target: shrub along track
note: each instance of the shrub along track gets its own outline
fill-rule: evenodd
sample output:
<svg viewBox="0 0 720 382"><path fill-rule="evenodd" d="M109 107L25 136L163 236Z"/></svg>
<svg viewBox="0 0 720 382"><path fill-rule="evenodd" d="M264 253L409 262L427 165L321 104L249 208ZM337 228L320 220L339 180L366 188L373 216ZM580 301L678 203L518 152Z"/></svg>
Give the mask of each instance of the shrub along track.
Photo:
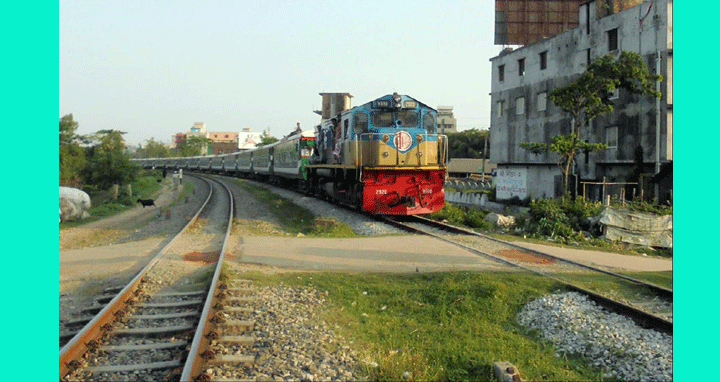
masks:
<svg viewBox="0 0 720 382"><path fill-rule="evenodd" d="M447 224L415 216L380 219L401 228L419 233L428 235L464 248L480 255L551 278L573 289L585 294L598 303L612 310L627 316L643 327L650 327L665 333L672 334L672 290L619 274L526 248ZM597 281L600 275L607 276L603 282ZM631 295L621 290L634 291Z"/></svg>

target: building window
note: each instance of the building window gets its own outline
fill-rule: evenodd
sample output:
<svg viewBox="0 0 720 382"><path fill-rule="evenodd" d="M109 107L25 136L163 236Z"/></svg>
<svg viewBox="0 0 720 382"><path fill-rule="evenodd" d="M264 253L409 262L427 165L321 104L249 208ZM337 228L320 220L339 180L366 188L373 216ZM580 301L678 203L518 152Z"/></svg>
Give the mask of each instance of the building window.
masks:
<svg viewBox="0 0 720 382"><path fill-rule="evenodd" d="M498 78L500 82L503 82L504 80L504 73L505 65L499 65L498 68Z"/></svg>
<svg viewBox="0 0 720 382"><path fill-rule="evenodd" d="M519 114L524 114L525 105L525 101L524 97L520 97L516 99L516 114L521 115Z"/></svg>
<svg viewBox="0 0 720 382"><path fill-rule="evenodd" d="M591 49L587 49L586 52L586 65L588 65L589 66L591 62Z"/></svg>
<svg viewBox="0 0 720 382"><path fill-rule="evenodd" d="M523 76L525 72L525 58L518 60L518 74L519 76Z"/></svg>
<svg viewBox="0 0 720 382"><path fill-rule="evenodd" d="M613 51L618 49L618 30L619 29L616 28L612 29L607 32L608 38L608 49L609 51Z"/></svg>
<svg viewBox="0 0 720 382"><path fill-rule="evenodd" d="M539 54L540 66L540 70L545 70L547 67L547 51L545 51L540 53Z"/></svg>
<svg viewBox="0 0 720 382"><path fill-rule="evenodd" d="M616 126L611 126L606 128L606 143L608 146L608 148L617 148L618 144L618 127Z"/></svg>
<svg viewBox="0 0 720 382"><path fill-rule="evenodd" d="M545 111L547 107L547 92L540 92L542 93L538 93L538 101L537 99L538 105L538 111Z"/></svg>
<svg viewBox="0 0 720 382"><path fill-rule="evenodd" d="M505 101L503 100L499 100L501 101L497 101L497 105L498 111L497 116L500 117L504 116Z"/></svg>

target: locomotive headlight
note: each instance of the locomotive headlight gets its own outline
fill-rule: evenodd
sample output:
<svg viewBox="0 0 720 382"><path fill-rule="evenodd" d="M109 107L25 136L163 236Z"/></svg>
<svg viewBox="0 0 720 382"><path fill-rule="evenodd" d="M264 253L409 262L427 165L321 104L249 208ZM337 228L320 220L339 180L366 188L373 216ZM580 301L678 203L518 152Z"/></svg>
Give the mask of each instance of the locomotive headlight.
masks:
<svg viewBox="0 0 720 382"><path fill-rule="evenodd" d="M394 102L394 106L398 109L401 105L402 98L399 94L395 92L392 97Z"/></svg>

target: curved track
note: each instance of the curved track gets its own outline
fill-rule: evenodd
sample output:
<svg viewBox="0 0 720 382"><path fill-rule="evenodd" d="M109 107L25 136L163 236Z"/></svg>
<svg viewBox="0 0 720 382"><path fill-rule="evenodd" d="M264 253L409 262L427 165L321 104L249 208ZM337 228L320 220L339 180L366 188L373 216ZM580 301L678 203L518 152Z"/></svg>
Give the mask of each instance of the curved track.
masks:
<svg viewBox="0 0 720 382"><path fill-rule="evenodd" d="M213 186L203 206L178 235L167 244L129 284L124 287L60 350L59 361L60 380L163 380L178 374L188 368L185 360L195 360L194 356L203 346L202 331L212 312L208 306L214 294L233 217L233 196L223 184L224 192L212 192L218 187ZM207 266L192 265L189 269L194 273L181 275L177 268L189 262L172 258L168 251L178 240L186 240L190 230L206 230L208 235L221 235L219 228L224 228L221 249L209 283L202 268ZM226 214L226 227L217 227L213 222L218 214ZM206 215L211 223L198 229L198 218ZM194 275L199 281L190 283L187 275Z"/></svg>

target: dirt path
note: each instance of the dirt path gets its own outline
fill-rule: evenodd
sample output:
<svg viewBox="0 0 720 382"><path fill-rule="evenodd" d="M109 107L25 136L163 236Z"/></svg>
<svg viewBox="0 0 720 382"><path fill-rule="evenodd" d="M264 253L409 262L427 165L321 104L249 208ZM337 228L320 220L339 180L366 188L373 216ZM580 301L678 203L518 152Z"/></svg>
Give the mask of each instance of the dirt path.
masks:
<svg viewBox="0 0 720 382"><path fill-rule="evenodd" d="M158 218L163 211L176 200L181 190L180 188L174 188L171 182L166 180L163 185L158 195L154 195L156 207L143 207L139 205L132 209L123 213L76 227L60 230L59 235L59 250L82 248L115 241L137 227L151 219Z"/></svg>

